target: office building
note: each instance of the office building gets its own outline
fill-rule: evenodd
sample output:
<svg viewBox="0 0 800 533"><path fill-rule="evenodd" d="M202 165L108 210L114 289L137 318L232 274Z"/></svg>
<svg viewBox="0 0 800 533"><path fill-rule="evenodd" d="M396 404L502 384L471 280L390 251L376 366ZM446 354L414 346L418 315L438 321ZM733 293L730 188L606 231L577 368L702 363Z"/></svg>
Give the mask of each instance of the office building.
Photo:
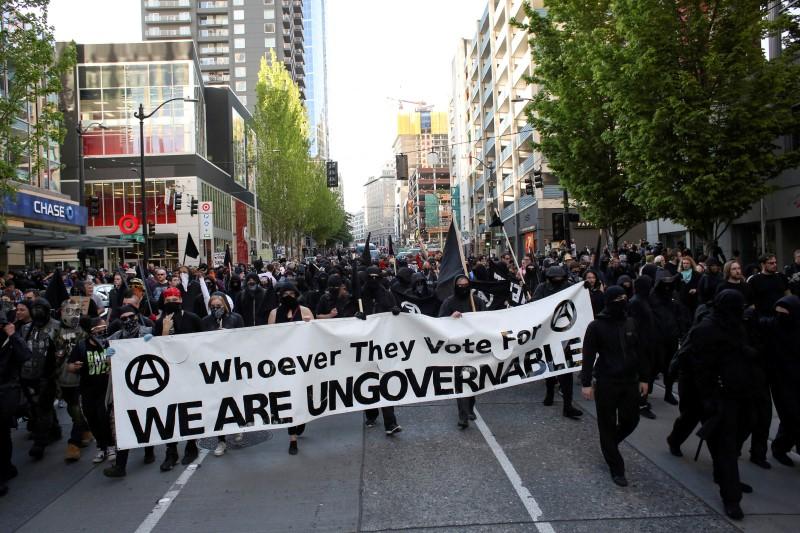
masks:
<svg viewBox="0 0 800 533"><path fill-rule="evenodd" d="M350 228L354 243L363 243L366 237L365 228L365 214L363 210L358 211L358 212L351 214L349 218Z"/></svg>
<svg viewBox="0 0 800 533"><path fill-rule="evenodd" d="M301 90L301 96L305 98L305 76L303 14L303 0L142 0L142 40L151 41L193 39L196 43L201 75L204 85L228 85L251 112L254 108L257 81L261 58L270 58L270 51L274 50L278 59L282 60Z"/></svg>
<svg viewBox="0 0 800 533"><path fill-rule="evenodd" d="M174 101L165 105L144 122L144 133L147 223L155 225L155 235L149 239L151 262L166 266L184 263L211 262L229 246L236 263L250 263L255 256L268 256L269 247L261 239L260 217L255 208L256 169L254 153L256 142L250 114L228 87L205 87L201 76L202 70L193 40L138 43L78 45L76 73L65 76L63 102L67 134L64 144L62 188L74 198L78 197L79 183L76 124L101 123L106 129L94 128L82 136L85 158L85 198L97 198L100 210L88 219L88 234L99 236L120 235L120 220L128 214L141 221L141 210L139 121L133 114L142 103L146 115L171 98L193 98L198 102ZM133 248L107 248L103 257L95 256L97 264L111 265L138 260L142 254L141 235L145 229L141 228L128 237L133 243ZM212 203L211 223L203 227L200 215L191 213L192 200ZM182 257L190 234L202 254L197 260ZM180 193L181 205L176 209L175 199Z"/></svg>
<svg viewBox="0 0 800 533"><path fill-rule="evenodd" d="M364 232L372 237L370 243L384 247L388 246L389 235L396 240L396 175L389 169L385 169L381 176L369 178L364 186Z"/></svg>
<svg viewBox="0 0 800 533"><path fill-rule="evenodd" d="M306 98L305 103L308 115L309 133L309 153L311 157L325 160L329 158L327 74L326 27L326 0L304 0L303 7L303 25L305 52L305 68Z"/></svg>

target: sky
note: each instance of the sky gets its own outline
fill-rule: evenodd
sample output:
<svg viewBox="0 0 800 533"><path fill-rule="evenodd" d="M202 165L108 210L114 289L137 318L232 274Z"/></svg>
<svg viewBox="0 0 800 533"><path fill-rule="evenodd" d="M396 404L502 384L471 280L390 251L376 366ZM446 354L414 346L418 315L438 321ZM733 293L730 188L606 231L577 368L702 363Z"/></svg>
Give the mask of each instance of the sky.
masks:
<svg viewBox="0 0 800 533"><path fill-rule="evenodd" d="M345 207L353 213L363 204L363 185L369 177L379 175L385 164L393 159L392 145L395 137L398 103L390 98L427 102L446 112L451 92L451 66L459 38L472 36L488 0L327 0L327 72L331 159L338 161L345 193ZM51 0L49 16L57 40L74 40L79 43L134 42L141 40L141 0ZM414 106L405 104L404 111L412 110Z"/></svg>

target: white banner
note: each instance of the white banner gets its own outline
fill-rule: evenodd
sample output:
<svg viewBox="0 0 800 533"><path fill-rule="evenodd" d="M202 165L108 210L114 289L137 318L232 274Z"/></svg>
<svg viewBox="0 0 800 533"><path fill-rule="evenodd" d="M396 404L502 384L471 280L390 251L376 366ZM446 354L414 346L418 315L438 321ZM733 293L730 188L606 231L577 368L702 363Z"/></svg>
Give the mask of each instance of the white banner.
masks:
<svg viewBox="0 0 800 533"><path fill-rule="evenodd" d="M117 443L123 449L196 438L294 426L324 416L366 409L473 395L579 370L583 337L593 316L589 296L580 284L537 302L498 311L465 314L462 318L433 318L422 315L384 313L368 317L366 321L353 318L297 322L241 329L143 339L113 341L112 375Z"/></svg>

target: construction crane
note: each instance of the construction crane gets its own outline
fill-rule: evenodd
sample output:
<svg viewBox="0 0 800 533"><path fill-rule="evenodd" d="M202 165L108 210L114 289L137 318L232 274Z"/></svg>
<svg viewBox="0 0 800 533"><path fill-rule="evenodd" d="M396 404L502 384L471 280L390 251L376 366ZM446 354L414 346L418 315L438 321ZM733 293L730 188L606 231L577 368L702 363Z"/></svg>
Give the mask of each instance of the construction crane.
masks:
<svg viewBox="0 0 800 533"><path fill-rule="evenodd" d="M416 105L415 111L420 112L427 112L431 111L434 107L433 105L429 105L423 101L413 101L409 100L390 97L386 99L398 102L399 110L403 110L403 105L404 103Z"/></svg>

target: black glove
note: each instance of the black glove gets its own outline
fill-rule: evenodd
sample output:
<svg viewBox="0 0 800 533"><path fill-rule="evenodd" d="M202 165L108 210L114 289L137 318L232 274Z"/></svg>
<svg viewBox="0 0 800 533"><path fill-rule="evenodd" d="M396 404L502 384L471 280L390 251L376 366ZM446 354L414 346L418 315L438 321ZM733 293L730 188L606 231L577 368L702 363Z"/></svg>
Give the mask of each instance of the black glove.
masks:
<svg viewBox="0 0 800 533"><path fill-rule="evenodd" d="M394 316L398 316L401 312L401 310L399 307L395 306L391 308L391 312Z"/></svg>
<svg viewBox="0 0 800 533"><path fill-rule="evenodd" d="M356 312L354 316L359 319L364 320L366 320L366 316L363 312L359 311L360 312Z"/></svg>

